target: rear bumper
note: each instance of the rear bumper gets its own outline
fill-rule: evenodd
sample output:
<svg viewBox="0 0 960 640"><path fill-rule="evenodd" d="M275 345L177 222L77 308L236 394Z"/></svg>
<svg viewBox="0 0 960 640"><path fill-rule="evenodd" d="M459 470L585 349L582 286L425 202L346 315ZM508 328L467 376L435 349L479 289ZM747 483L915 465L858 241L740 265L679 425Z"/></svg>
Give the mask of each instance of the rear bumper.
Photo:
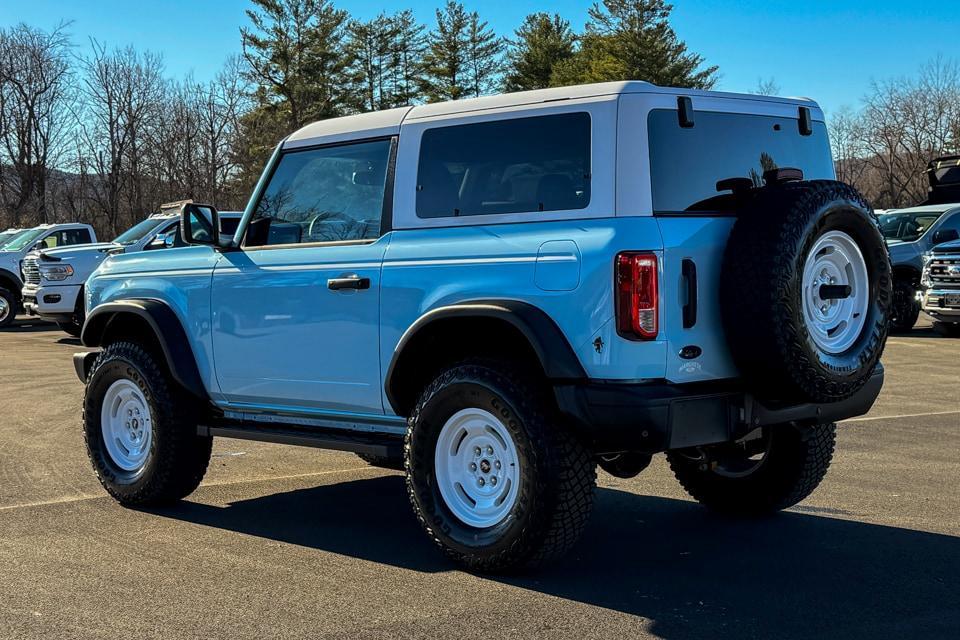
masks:
<svg viewBox="0 0 960 640"><path fill-rule="evenodd" d="M867 384L849 399L833 403L808 403L775 407L762 404L751 395L727 381L717 383L669 384L664 382L645 384L586 383L555 386L554 391L560 409L596 453L635 451L653 453L674 449L725 442L739 438L758 426L789 424L811 424L836 421L864 414L871 408L883 387L884 367L879 364Z"/></svg>

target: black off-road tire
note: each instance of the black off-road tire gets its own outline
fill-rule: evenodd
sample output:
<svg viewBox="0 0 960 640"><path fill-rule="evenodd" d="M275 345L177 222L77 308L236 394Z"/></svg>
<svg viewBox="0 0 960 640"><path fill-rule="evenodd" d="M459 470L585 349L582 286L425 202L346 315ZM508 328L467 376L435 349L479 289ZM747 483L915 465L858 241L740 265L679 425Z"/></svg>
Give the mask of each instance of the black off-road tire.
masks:
<svg viewBox="0 0 960 640"><path fill-rule="evenodd" d="M82 325L78 324L73 321L68 322L57 322L58 327L63 331L68 334L74 337L80 337L82 330Z"/></svg>
<svg viewBox="0 0 960 640"><path fill-rule="evenodd" d="M888 254L873 210L855 189L837 181L815 180L759 188L739 213L725 250L720 288L722 320L731 353L740 373L754 393L766 401L831 402L848 398L861 388L871 376L883 352L888 331L893 285ZM840 354L827 353L814 342L804 320L802 303L803 289L801 281L808 253L819 237L832 230L843 231L855 241L864 259L869 281L869 295L864 326L853 344Z"/></svg>
<svg viewBox="0 0 960 640"><path fill-rule="evenodd" d="M0 329L5 328L13 324L20 309L20 300L13 292L8 289L0 287L0 298L3 298L9 310L6 316L0 320Z"/></svg>
<svg viewBox="0 0 960 640"><path fill-rule="evenodd" d="M956 338L960 338L960 323L951 323L939 321L933 322L933 329L939 334L945 337Z"/></svg>
<svg viewBox="0 0 960 640"><path fill-rule="evenodd" d="M404 471L404 461L402 456L396 457L379 456L361 453L355 454L362 460L371 466L379 468Z"/></svg>
<svg viewBox="0 0 960 640"><path fill-rule="evenodd" d="M88 455L102 485L120 503L127 506L152 506L172 503L185 497L195 490L203 478L211 456L212 437L197 435L196 430L201 406L198 401L177 386L161 361L149 350L134 342L116 342L106 347L97 358L88 375L83 410L83 426ZM130 473L117 466L106 449L101 428L101 410L104 394L113 383L121 379L130 380L140 388L150 408L153 427L152 442L146 463L139 469Z"/></svg>
<svg viewBox="0 0 960 640"><path fill-rule="evenodd" d="M910 279L899 278L894 281L893 302L891 309L890 330L894 332L907 332L911 330L918 320L921 309L920 303L916 298L916 287Z"/></svg>
<svg viewBox="0 0 960 640"><path fill-rule="evenodd" d="M836 426L833 422L799 429L785 425L770 428L771 441L769 450L759 467L747 475L736 477L722 475L690 451L668 451L667 455L670 466L676 477L689 495L708 508L719 513L734 515L760 515L788 508L802 501L814 491L823 479L831 462L835 444ZM710 460L710 449L705 447L706 460Z"/></svg>
<svg viewBox="0 0 960 640"><path fill-rule="evenodd" d="M596 477L596 466L587 450L556 421L548 397L535 377L515 367L479 361L465 363L446 370L424 390L410 418L405 443L405 458L408 494L415 512L426 533L449 557L470 569L485 572L499 572L542 564L567 552L579 538L591 513ZM502 521L488 528L474 528L460 521L447 506L437 486L435 471L435 449L440 431L450 416L466 407L482 408L497 416L508 429L516 446L520 471L518 495L513 509Z"/></svg>

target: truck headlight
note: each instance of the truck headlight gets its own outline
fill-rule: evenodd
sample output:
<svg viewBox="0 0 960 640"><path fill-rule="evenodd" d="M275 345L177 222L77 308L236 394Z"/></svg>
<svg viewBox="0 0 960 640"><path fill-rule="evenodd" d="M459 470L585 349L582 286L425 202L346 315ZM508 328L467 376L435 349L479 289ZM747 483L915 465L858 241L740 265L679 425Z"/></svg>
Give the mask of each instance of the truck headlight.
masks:
<svg viewBox="0 0 960 640"><path fill-rule="evenodd" d="M55 265L44 265L40 267L40 274L44 280L55 281L63 281L70 277L74 274L74 270L71 265L65 264L59 264Z"/></svg>

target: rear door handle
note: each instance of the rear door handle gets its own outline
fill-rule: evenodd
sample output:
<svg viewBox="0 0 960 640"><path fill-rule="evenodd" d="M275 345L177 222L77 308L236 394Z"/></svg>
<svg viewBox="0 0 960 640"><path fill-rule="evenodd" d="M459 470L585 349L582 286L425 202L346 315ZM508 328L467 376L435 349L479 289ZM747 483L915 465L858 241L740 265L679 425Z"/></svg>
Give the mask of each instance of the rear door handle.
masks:
<svg viewBox="0 0 960 640"><path fill-rule="evenodd" d="M366 277L362 277L355 275L341 277L328 279L327 284L329 289L334 291L339 290L348 289L365 290L370 288L370 279Z"/></svg>

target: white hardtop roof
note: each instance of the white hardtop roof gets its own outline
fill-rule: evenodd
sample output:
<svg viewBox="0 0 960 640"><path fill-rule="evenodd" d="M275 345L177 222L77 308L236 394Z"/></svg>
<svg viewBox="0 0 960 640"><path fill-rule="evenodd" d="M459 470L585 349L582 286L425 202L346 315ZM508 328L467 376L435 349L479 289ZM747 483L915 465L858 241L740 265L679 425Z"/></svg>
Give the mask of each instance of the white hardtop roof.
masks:
<svg viewBox="0 0 960 640"><path fill-rule="evenodd" d="M452 101L403 107L318 121L305 126L290 135L284 142L284 148L307 146L320 138L334 142L339 138L356 138L359 133L362 137L371 138L396 134L403 121L544 103L641 93L676 95L680 96L722 98L761 102L769 102L806 106L815 111L814 119L822 119L819 106L808 98L785 98L680 88L662 87L643 81L621 81L579 85L510 93Z"/></svg>
<svg viewBox="0 0 960 640"><path fill-rule="evenodd" d="M934 204L917 206L913 207L894 209L887 209L881 215L887 215L905 213L938 213L947 211L956 208L960 208L960 203L945 203L941 204Z"/></svg>

